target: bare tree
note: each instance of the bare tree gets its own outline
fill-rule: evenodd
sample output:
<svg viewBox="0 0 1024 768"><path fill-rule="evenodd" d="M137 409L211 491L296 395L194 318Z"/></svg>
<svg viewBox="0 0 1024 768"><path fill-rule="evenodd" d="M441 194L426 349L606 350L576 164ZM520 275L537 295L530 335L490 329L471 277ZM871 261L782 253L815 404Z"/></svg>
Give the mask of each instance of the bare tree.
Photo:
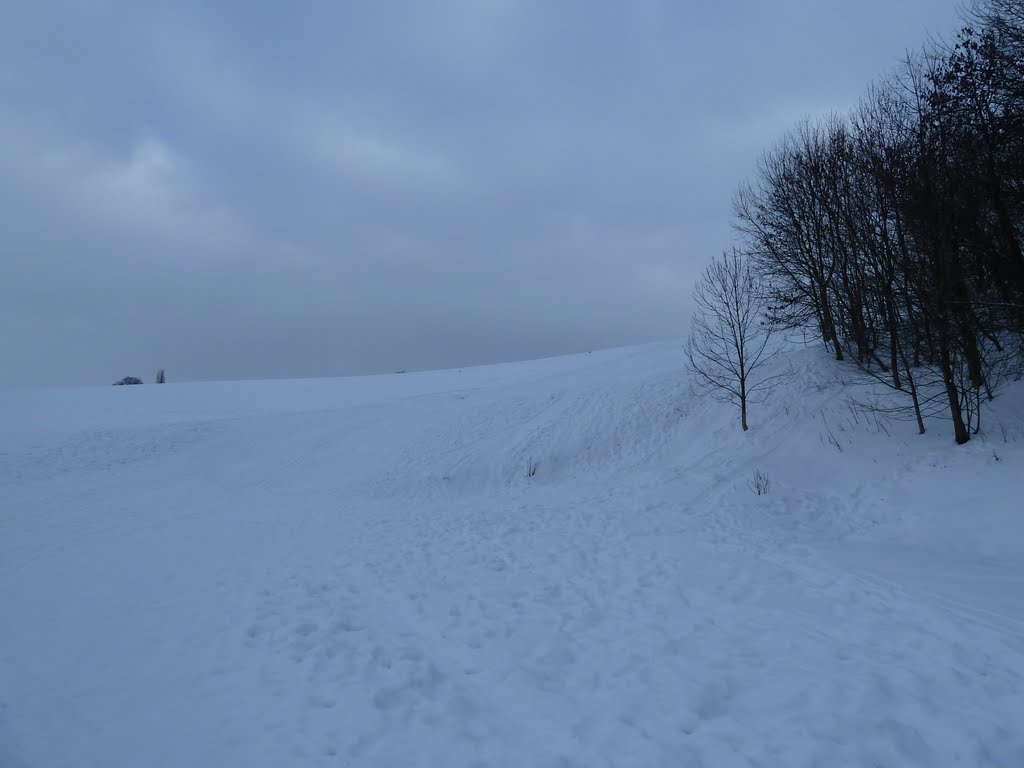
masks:
<svg viewBox="0 0 1024 768"><path fill-rule="evenodd" d="M782 380L783 375L769 375L764 366L777 354L777 348L768 345L775 328L767 314L767 303L764 293L758 289L756 272L752 264L734 248L712 262L695 286L693 296L697 309L692 319L690 335L686 347L688 367L698 388L709 392L718 399L740 405L742 430L748 430L747 415L748 403L757 402Z"/></svg>
<svg viewBox="0 0 1024 768"><path fill-rule="evenodd" d="M156 376L155 383L160 384L165 383L165 372L163 368L158 368Z"/></svg>
<svg viewBox="0 0 1024 768"><path fill-rule="evenodd" d="M969 0L966 25L951 43L930 42L874 86L854 114L801 122L763 157L752 182L741 186L734 203L740 246L759 275L771 329L815 330L838 360L849 360L877 380L910 397L910 405L887 409L891 413L912 413L921 433L929 413L948 412L957 444L967 443L980 428L980 406L993 398L999 383L1024 367L1024 2L1020 0ZM716 359L714 368L735 382L740 371L733 360ZM742 400L742 386L729 397Z"/></svg>

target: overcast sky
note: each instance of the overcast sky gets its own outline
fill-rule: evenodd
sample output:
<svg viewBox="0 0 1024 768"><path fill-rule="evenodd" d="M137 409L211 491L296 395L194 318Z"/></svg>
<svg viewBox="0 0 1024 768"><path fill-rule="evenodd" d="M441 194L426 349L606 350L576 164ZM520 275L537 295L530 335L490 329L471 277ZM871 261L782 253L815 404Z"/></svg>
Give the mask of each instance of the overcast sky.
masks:
<svg viewBox="0 0 1024 768"><path fill-rule="evenodd" d="M109 383L128 374L150 381L160 365L170 380L327 376L467 365L544 356L685 335L692 282L710 257L730 244L730 196L763 151L800 117L850 107L868 84L931 34L949 34L958 24L953 0L722 0L536 0L470 0L274 2L182 0L173 3L6 0L0 4L0 387Z"/></svg>

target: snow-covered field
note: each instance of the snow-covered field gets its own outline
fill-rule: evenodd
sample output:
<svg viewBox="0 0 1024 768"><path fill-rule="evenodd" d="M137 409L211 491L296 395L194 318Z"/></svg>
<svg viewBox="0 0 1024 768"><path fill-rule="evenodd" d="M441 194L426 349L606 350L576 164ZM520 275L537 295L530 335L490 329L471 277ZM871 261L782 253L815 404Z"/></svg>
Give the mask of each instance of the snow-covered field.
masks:
<svg viewBox="0 0 1024 768"><path fill-rule="evenodd" d="M0 393L0 767L354 766L1024 766L1024 384L1011 384L985 417L986 435L959 449L940 420L921 438L910 424L880 425L849 408L842 370L814 349L788 353L797 376L768 403L752 409L750 433L741 434L733 408L689 395L680 345L667 343L526 363L454 371L334 380L153 385ZM755 469L768 473L770 493L756 497L747 485Z"/></svg>

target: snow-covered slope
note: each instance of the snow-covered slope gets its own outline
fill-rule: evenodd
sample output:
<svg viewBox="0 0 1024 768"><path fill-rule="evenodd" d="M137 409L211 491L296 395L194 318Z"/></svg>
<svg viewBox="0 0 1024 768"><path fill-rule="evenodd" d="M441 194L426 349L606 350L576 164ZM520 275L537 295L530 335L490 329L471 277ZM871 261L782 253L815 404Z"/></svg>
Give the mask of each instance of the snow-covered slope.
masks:
<svg viewBox="0 0 1024 768"><path fill-rule="evenodd" d="M1024 385L1012 384L986 417L987 434L958 449L938 420L922 438L907 423L884 426L849 407L845 371L810 349L785 355L794 379L751 414L752 431L742 435L732 408L689 394L678 344L659 344L556 359L464 370L349 379L124 387L0 393L0 765L5 766L662 766L1024 766ZM756 469L768 474L770 492L756 497L747 485Z"/></svg>

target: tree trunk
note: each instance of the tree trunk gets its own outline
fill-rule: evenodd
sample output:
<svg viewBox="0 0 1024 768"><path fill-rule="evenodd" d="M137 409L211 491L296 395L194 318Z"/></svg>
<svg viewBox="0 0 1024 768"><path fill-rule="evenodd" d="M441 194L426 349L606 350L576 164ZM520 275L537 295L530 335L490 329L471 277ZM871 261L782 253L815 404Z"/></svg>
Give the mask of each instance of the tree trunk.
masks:
<svg viewBox="0 0 1024 768"><path fill-rule="evenodd" d="M924 434L926 430L920 405L916 384L908 372L908 380L916 419L919 431L919 434Z"/></svg>
<svg viewBox="0 0 1024 768"><path fill-rule="evenodd" d="M903 347L899 347L899 355L904 367L905 375L905 379L911 396L915 417L920 434L924 434L926 430L921 407L917 385L914 377L913 370L908 360L906 351Z"/></svg>
<svg viewBox="0 0 1024 768"><path fill-rule="evenodd" d="M960 445L964 444L970 440L970 434L964 422L962 409L954 376L952 360L948 340L942 331L939 340L939 362L950 408L954 429L956 444Z"/></svg>
<svg viewBox="0 0 1024 768"><path fill-rule="evenodd" d="M896 345L900 343L898 339L895 327L893 327L890 336L890 369L892 374L893 386L896 390L902 390L902 384L899 371L898 359Z"/></svg>
<svg viewBox="0 0 1024 768"><path fill-rule="evenodd" d="M747 397L745 381L741 379L740 387L741 424L743 432L748 431L747 416Z"/></svg>
<svg viewBox="0 0 1024 768"><path fill-rule="evenodd" d="M822 329L825 342L833 344L835 356L837 361L843 361L844 357L842 347L840 344L831 309L827 293L827 289L823 284L820 289L820 301L822 309Z"/></svg>

